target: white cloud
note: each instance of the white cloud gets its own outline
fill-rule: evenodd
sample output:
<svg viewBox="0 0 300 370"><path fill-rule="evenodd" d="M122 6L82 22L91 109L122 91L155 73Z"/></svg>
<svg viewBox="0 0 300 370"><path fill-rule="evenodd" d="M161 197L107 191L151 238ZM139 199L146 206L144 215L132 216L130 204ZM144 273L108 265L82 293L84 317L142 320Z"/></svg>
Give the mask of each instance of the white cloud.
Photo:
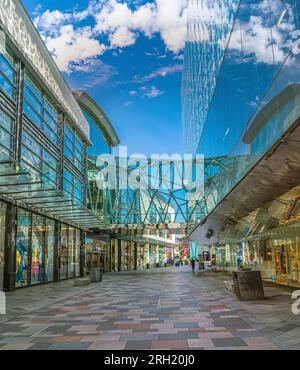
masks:
<svg viewBox="0 0 300 370"><path fill-rule="evenodd" d="M181 72L182 72L183 68L184 67L180 64L175 64L177 65L170 66L166 66L159 69L153 72L147 76L145 76L145 80L149 80L154 79L158 77L166 77L166 76Z"/></svg>
<svg viewBox="0 0 300 370"><path fill-rule="evenodd" d="M156 86L152 85L150 86L143 86L141 87L136 90L131 90L129 93L129 95L133 97L138 96L142 98L148 98L150 99L158 97L164 94L166 92L163 90L159 90Z"/></svg>
<svg viewBox="0 0 300 370"><path fill-rule="evenodd" d="M160 90L155 86L151 86L150 88L146 90L145 95L146 97L151 98L155 98L164 94L166 92L162 90Z"/></svg>
<svg viewBox="0 0 300 370"><path fill-rule="evenodd" d="M293 16L293 12L290 6L283 4L281 0L273 0L272 5L272 10L277 9L279 23L270 29L268 22L269 6L269 2L264 0L259 4L253 7L256 12L252 11L257 15L252 15L247 22L237 23L236 27L231 36L229 48L233 50L242 51L245 58L254 56L257 63L272 64L276 63L277 64L282 63L286 55L287 51L291 46L291 41L295 28L295 22ZM284 12L283 12L279 9L284 9Z"/></svg>
<svg viewBox="0 0 300 370"><path fill-rule="evenodd" d="M72 66L94 57L99 56L106 50L122 48L134 45L140 33L150 38L157 34L161 36L167 50L177 54L183 49L185 43L186 31L187 0L154 0L150 3L142 4L131 2L131 7L126 0L91 0L88 7L82 11L62 12L57 10L51 11L47 10L36 17L34 21L36 26L41 33L48 47L53 54L60 69L68 72L72 71ZM79 23L88 17L94 18L95 24L91 27L84 27ZM100 38L107 39L109 43L105 45L99 41Z"/></svg>
<svg viewBox="0 0 300 370"><path fill-rule="evenodd" d="M125 47L129 46L134 45L136 40L137 36L134 32L130 31L127 27L123 26L119 27L117 30L109 36L110 44L112 48L119 47Z"/></svg>
<svg viewBox="0 0 300 370"><path fill-rule="evenodd" d="M55 37L47 37L45 41L48 48L54 57L60 69L67 73L73 70L72 66L79 64L89 63L90 59L100 55L106 50L106 46L94 38L90 27L86 27L75 30L72 25L65 25L60 28L58 35Z"/></svg>
<svg viewBox="0 0 300 370"><path fill-rule="evenodd" d="M135 9L131 9L126 2L122 3L116 0L106 0L102 9L95 16L96 24L95 31L101 33L109 33L113 35L119 32L121 26L123 33L127 32L136 33L143 32L147 37L151 37L156 33L160 34L167 48L174 52L178 52L184 47L186 32L186 14L187 0L156 0L152 3L141 5ZM121 42L119 47L124 47Z"/></svg>

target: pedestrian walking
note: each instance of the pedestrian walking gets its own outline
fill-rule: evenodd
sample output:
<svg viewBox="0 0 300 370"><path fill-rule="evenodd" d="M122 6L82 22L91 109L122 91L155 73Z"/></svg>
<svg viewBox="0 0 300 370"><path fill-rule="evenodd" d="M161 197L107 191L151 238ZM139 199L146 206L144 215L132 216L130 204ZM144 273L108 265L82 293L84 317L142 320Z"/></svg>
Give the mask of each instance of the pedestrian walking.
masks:
<svg viewBox="0 0 300 370"><path fill-rule="evenodd" d="M194 259L191 260L192 272L195 273L195 265L196 263Z"/></svg>

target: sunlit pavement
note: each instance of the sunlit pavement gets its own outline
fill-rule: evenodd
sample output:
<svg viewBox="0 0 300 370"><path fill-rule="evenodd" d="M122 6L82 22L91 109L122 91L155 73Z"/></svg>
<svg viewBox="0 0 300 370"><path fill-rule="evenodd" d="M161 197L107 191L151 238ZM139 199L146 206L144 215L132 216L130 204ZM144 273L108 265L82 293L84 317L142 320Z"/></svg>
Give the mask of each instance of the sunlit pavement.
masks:
<svg viewBox="0 0 300 370"><path fill-rule="evenodd" d="M8 295L8 317L0 317L0 349L48 350L103 350L174 349L178 350L197 349L213 350L218 349L235 349L244 350L267 349L300 349L300 316L292 315L291 308L293 302L290 291L285 288L270 286L266 287L267 300L260 302L240 302L224 289L224 276L220 274L192 274L189 268L185 267L148 270L141 273L108 274L104 276L103 283L75 289L72 282L61 283L19 291Z"/></svg>

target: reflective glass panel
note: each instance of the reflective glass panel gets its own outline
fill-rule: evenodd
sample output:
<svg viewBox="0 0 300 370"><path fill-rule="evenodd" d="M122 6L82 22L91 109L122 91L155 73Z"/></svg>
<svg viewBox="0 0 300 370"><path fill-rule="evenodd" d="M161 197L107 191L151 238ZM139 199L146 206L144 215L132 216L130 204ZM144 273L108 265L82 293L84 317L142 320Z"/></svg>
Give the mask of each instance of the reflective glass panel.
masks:
<svg viewBox="0 0 300 370"><path fill-rule="evenodd" d="M64 280L68 278L68 228L66 225L62 225L61 234L61 241L60 260L60 280Z"/></svg>
<svg viewBox="0 0 300 370"><path fill-rule="evenodd" d="M0 109L0 158L11 157L12 157L13 131L13 121L5 112Z"/></svg>
<svg viewBox="0 0 300 370"><path fill-rule="evenodd" d="M3 289L4 274L5 256L5 241L6 221L6 204L0 202L0 290Z"/></svg>
<svg viewBox="0 0 300 370"><path fill-rule="evenodd" d="M75 257L75 276L78 277L80 276L80 258L81 240L81 234L80 230L76 229L76 240Z"/></svg>
<svg viewBox="0 0 300 370"><path fill-rule="evenodd" d="M12 98L14 98L15 92L15 78L16 74L13 62L8 54L4 54L0 51L0 89L2 89L6 94Z"/></svg>
<svg viewBox="0 0 300 370"><path fill-rule="evenodd" d="M54 280L54 256L55 234L55 222L52 220L47 219L46 222L46 240L45 261L45 280L46 282L50 282Z"/></svg>
<svg viewBox="0 0 300 370"><path fill-rule="evenodd" d="M68 243L68 278L74 278L75 276L75 254L76 240L76 236L75 229L70 227L69 226Z"/></svg>
<svg viewBox="0 0 300 370"><path fill-rule="evenodd" d="M21 209L19 209L18 215L18 219L16 247L16 287L23 287L28 285L29 281L28 282L29 258L29 246L31 235L31 218L29 213Z"/></svg>
<svg viewBox="0 0 300 370"><path fill-rule="evenodd" d="M43 258L45 242L45 218L37 215L33 215L32 224L32 234L31 257L31 285L39 284L43 282Z"/></svg>
<svg viewBox="0 0 300 370"><path fill-rule="evenodd" d="M58 115L55 109L47 99L44 93L32 82L27 75L25 82L24 97L24 112L29 119L37 126L43 131L48 140L50 140L54 145L58 145L58 138L59 124Z"/></svg>

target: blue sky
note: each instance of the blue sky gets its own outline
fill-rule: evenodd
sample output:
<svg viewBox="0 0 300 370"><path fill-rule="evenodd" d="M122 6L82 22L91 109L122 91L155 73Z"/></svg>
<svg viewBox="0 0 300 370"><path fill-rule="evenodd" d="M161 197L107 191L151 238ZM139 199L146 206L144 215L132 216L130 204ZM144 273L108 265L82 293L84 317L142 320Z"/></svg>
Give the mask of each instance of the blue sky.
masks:
<svg viewBox="0 0 300 370"><path fill-rule="evenodd" d="M85 89L95 98L107 114L119 134L122 144L128 146L129 154L140 153L148 155L152 153L179 153L183 152L181 114L181 83L186 21L186 0L86 0L55 2L48 0L23 0L23 4L31 16L72 89Z"/></svg>

